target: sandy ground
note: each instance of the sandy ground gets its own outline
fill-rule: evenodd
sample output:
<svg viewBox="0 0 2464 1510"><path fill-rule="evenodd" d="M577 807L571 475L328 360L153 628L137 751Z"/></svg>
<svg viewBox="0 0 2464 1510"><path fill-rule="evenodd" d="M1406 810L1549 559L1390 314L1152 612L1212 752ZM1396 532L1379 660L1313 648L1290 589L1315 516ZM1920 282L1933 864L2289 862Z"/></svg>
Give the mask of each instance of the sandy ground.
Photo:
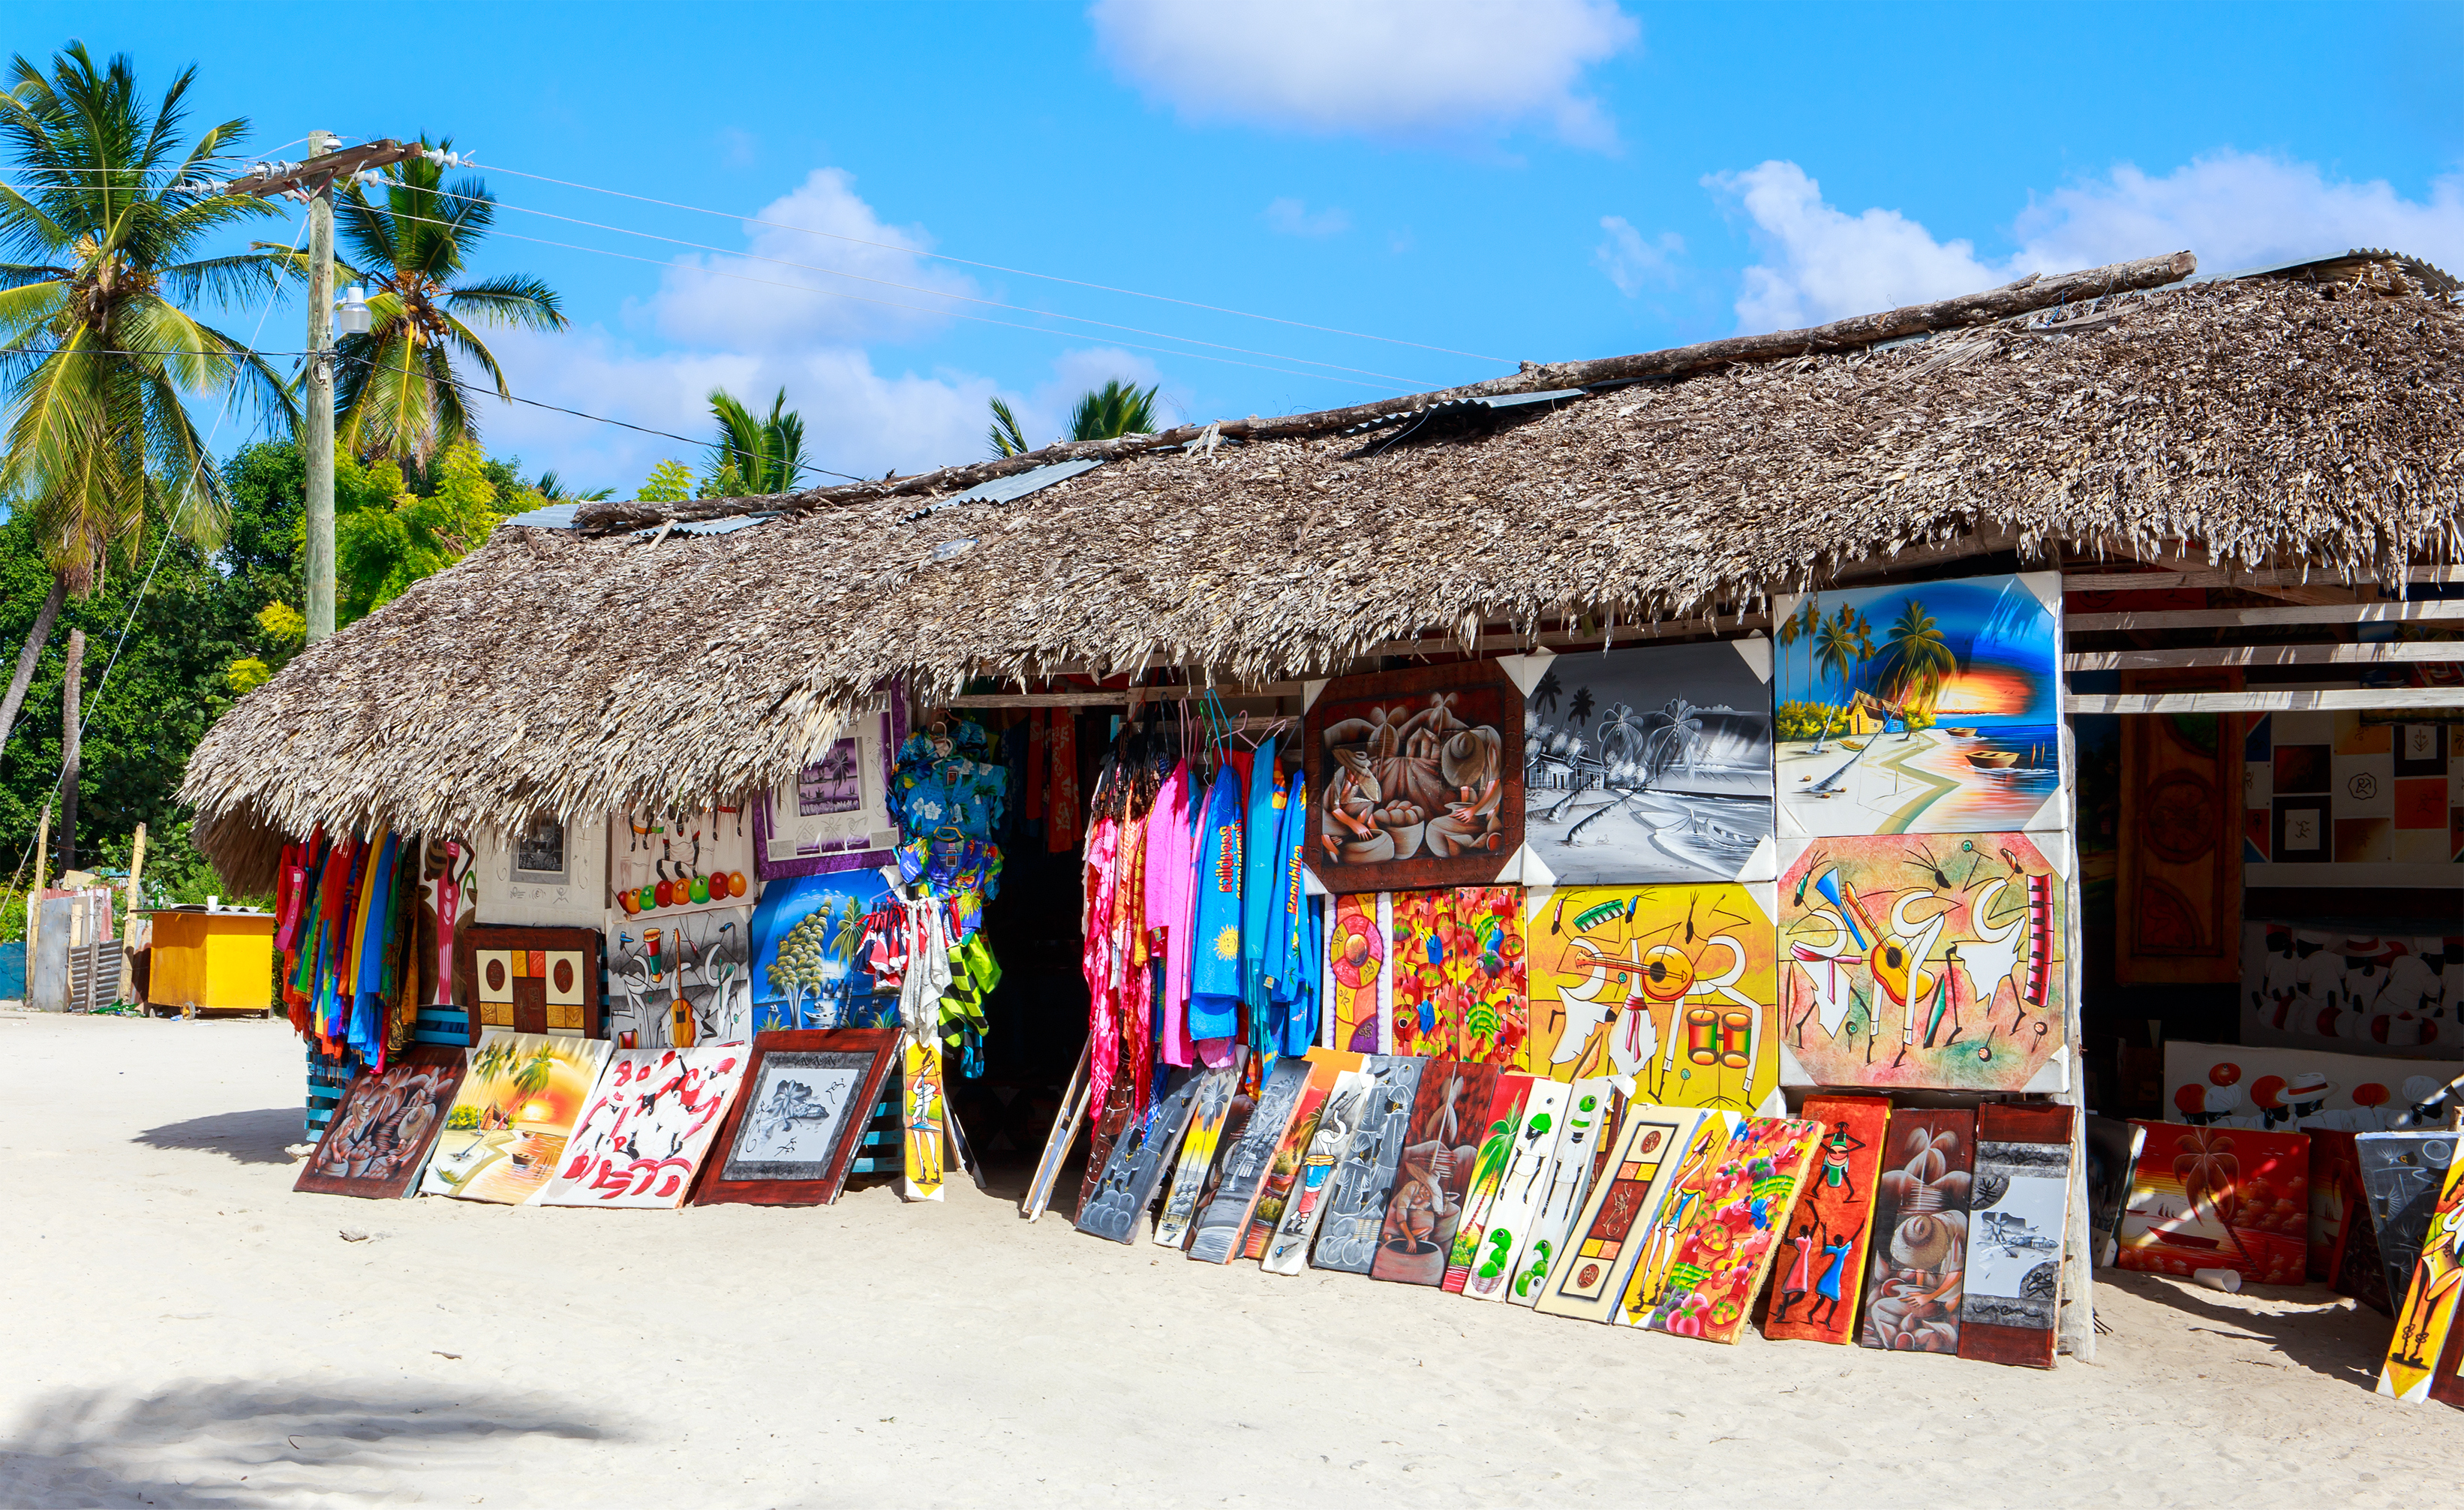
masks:
<svg viewBox="0 0 2464 1510"><path fill-rule="evenodd" d="M2387 1323L2318 1288L2234 1297L2129 1276L2100 1286L2101 1362L2046 1372L1751 1338L1733 1348L1560 1320L1337 1274L1285 1278L1090 1239L959 1184L943 1205L909 1207L873 1188L825 1210L708 1209L669 1215L293 1195L301 1056L280 1025L0 1017L10 1302L0 1339L0 1502L11 1506L390 1504L840 1506L1661 1502L1674 1489L1717 1504L2422 1504L2464 1477L2464 1413L2383 1401L2368 1391Z"/></svg>

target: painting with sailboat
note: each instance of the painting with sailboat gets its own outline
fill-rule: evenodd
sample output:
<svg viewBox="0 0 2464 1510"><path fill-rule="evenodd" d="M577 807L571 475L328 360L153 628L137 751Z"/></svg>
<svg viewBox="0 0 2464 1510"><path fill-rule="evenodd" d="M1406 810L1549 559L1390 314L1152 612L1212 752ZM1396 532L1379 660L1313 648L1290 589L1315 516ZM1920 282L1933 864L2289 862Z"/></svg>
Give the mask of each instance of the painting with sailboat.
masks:
<svg viewBox="0 0 2464 1510"><path fill-rule="evenodd" d="M2065 825L2060 770L2059 574L2026 574L1830 591L1779 599L1774 673L1777 793L1782 833L1818 836L1893 833L1961 833L2057 829Z"/></svg>

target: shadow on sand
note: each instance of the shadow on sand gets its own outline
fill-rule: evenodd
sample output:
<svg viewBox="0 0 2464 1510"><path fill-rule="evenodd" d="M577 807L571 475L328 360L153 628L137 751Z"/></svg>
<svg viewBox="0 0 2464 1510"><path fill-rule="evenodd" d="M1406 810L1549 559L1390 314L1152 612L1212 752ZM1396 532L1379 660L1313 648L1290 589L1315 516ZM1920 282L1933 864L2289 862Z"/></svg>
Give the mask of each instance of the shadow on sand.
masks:
<svg viewBox="0 0 2464 1510"><path fill-rule="evenodd" d="M217 1114L145 1129L132 1141L143 1146L221 1154L242 1165L279 1165L293 1163L285 1148L305 1139L301 1107L296 1106Z"/></svg>

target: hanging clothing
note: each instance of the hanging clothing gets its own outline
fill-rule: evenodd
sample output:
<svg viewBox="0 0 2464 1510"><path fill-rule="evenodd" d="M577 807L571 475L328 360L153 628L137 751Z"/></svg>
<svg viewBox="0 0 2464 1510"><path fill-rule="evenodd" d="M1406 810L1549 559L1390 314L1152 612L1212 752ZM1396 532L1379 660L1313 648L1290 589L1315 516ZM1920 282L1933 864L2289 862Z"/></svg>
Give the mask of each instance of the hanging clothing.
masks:
<svg viewBox="0 0 2464 1510"><path fill-rule="evenodd" d="M1049 776L1046 799L1047 818L1047 852L1064 854L1079 844L1082 809L1079 792L1074 714L1065 708L1053 710L1047 739Z"/></svg>
<svg viewBox="0 0 2464 1510"><path fill-rule="evenodd" d="M1195 1061L1188 1018L1191 958L1188 910L1193 899L1192 868L1196 862L1191 842L1190 766L1183 758L1165 779L1146 820L1145 911L1151 937L1161 936L1161 973L1155 986L1155 1003L1161 1013L1158 1045L1163 1062L1185 1068Z"/></svg>
<svg viewBox="0 0 2464 1510"><path fill-rule="evenodd" d="M1146 824L1141 816L1120 826L1115 870L1112 965L1120 1043L1119 1064L1128 1067L1128 1078L1132 1081L1129 1105L1133 1115L1142 1114L1146 1103L1146 1077L1140 1071L1153 1060L1151 959L1145 906ZM1090 1106L1108 1105L1108 1100L1090 1100Z"/></svg>
<svg viewBox="0 0 2464 1510"><path fill-rule="evenodd" d="M1094 820L1087 833L1082 870L1082 972L1089 993L1089 1085L1099 1094L1111 1085L1119 1062L1117 940L1115 924L1116 896L1119 879L1116 863L1122 827L1113 816L1105 813Z"/></svg>
<svg viewBox="0 0 2464 1510"><path fill-rule="evenodd" d="M912 885L922 880L937 896L971 889L988 898L997 895L1002 855L998 843L1006 818L1007 770L995 760L983 726L960 720L942 733L917 733L904 742L893 772L890 804L899 825L902 840L896 852L902 878Z"/></svg>
<svg viewBox="0 0 2464 1510"><path fill-rule="evenodd" d="M1267 996L1278 1022L1282 1054L1304 1054L1317 1037L1319 983L1323 940L1319 924L1319 899L1307 896L1306 847L1309 839L1306 774L1295 771L1287 786L1280 837L1278 868L1272 910L1273 937L1266 950Z"/></svg>
<svg viewBox="0 0 2464 1510"><path fill-rule="evenodd" d="M1230 1041L1239 1034L1242 995L1242 885L1243 875L1243 814L1240 779L1228 765L1218 772L1204 810L1201 844L1195 878L1196 899L1189 1031L1210 1063L1228 1055Z"/></svg>
<svg viewBox="0 0 2464 1510"><path fill-rule="evenodd" d="M1242 892L1243 997L1252 1012L1252 1053L1266 1051L1258 1030L1266 999L1264 985L1267 948L1271 934L1274 884L1281 868L1280 839L1286 796L1275 777L1275 742L1270 736L1259 746L1246 781Z"/></svg>

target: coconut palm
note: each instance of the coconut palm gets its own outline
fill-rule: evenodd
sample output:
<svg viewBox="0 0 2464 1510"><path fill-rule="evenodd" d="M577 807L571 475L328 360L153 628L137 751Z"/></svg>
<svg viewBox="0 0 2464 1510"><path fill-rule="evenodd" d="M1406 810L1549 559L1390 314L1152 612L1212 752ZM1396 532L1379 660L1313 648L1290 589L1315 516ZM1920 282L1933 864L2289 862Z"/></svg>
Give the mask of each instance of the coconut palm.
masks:
<svg viewBox="0 0 2464 1510"><path fill-rule="evenodd" d="M556 1060L556 1050L551 1046L542 1046L523 1062L512 1080L512 1089L517 1096L525 1098L537 1095L545 1090L551 1081Z"/></svg>
<svg viewBox="0 0 2464 1510"><path fill-rule="evenodd" d="M1155 432L1159 384L1143 389L1116 378L1082 395L1073 409L1067 441L1074 442L1108 439ZM986 435L997 456L1006 456L1033 450L1014 411L1005 401L996 396L988 402L994 421Z"/></svg>
<svg viewBox="0 0 2464 1510"><path fill-rule="evenodd" d="M1533 704L1546 714L1553 717L1562 699L1563 685L1552 667L1545 670L1532 694Z"/></svg>
<svg viewBox="0 0 2464 1510"><path fill-rule="evenodd" d="M988 400L994 422L987 431L987 438L996 456L1004 457L1036 449L1025 438L1022 423L1006 401L997 396Z"/></svg>
<svg viewBox="0 0 2464 1510"><path fill-rule="evenodd" d="M1645 787L1675 764L1683 764L1689 775L1694 769L1705 727L1701 709L1681 697L1673 699L1650 719L1653 725L1644 744L1641 759Z"/></svg>
<svg viewBox="0 0 2464 1510"><path fill-rule="evenodd" d="M1935 621L1923 608L1921 602L1911 597L1890 628L1881 660L1881 691L1887 699L1904 709L1921 712L1929 711L1956 668L1956 659Z"/></svg>
<svg viewBox="0 0 2464 1510"><path fill-rule="evenodd" d="M1628 758L1642 747L1649 726L1645 715L1639 714L1630 704L1620 701L1612 704L1595 731L1604 761L1608 761L1613 748L1617 752L1617 763L1621 770L1627 767Z"/></svg>
<svg viewBox="0 0 2464 1510"><path fill-rule="evenodd" d="M13 60L0 116L13 183L0 189L0 378L8 420L0 493L33 517L55 578L0 706L0 743L6 740L43 646L69 593L89 593L98 572L138 551L149 509L170 508L169 525L204 546L218 541L228 510L222 478L208 458L186 400L232 389L265 415L287 416L292 410L280 378L242 343L205 323L183 305L244 298L274 286L275 268L263 253L200 258L193 254L231 224L277 212L253 196L195 190L249 128L238 117L182 141L193 69L181 73L154 104L142 100L126 56L99 67L82 43L73 43L44 71L22 55Z"/></svg>
<svg viewBox="0 0 2464 1510"><path fill-rule="evenodd" d="M572 491L564 484L559 473L552 469L541 473L530 487L550 502L583 502L604 500L612 498L614 489L605 486L586 493Z"/></svg>
<svg viewBox="0 0 2464 1510"><path fill-rule="evenodd" d="M716 490L724 496L779 494L794 491L803 467L804 433L801 414L784 409L784 388L779 389L767 418L758 416L724 389L713 389L708 399L719 431L706 470L715 478L724 479L732 471L735 486L721 480Z"/></svg>
<svg viewBox="0 0 2464 1510"><path fill-rule="evenodd" d="M1834 616L1822 620L1815 635L1815 661L1827 677L1840 684L1843 704L1853 699L1855 677L1859 668L1874 657L1870 623L1850 605L1842 605ZM1823 749L1832 725L1832 710L1826 709L1823 728L1813 747L1817 753Z"/></svg>

